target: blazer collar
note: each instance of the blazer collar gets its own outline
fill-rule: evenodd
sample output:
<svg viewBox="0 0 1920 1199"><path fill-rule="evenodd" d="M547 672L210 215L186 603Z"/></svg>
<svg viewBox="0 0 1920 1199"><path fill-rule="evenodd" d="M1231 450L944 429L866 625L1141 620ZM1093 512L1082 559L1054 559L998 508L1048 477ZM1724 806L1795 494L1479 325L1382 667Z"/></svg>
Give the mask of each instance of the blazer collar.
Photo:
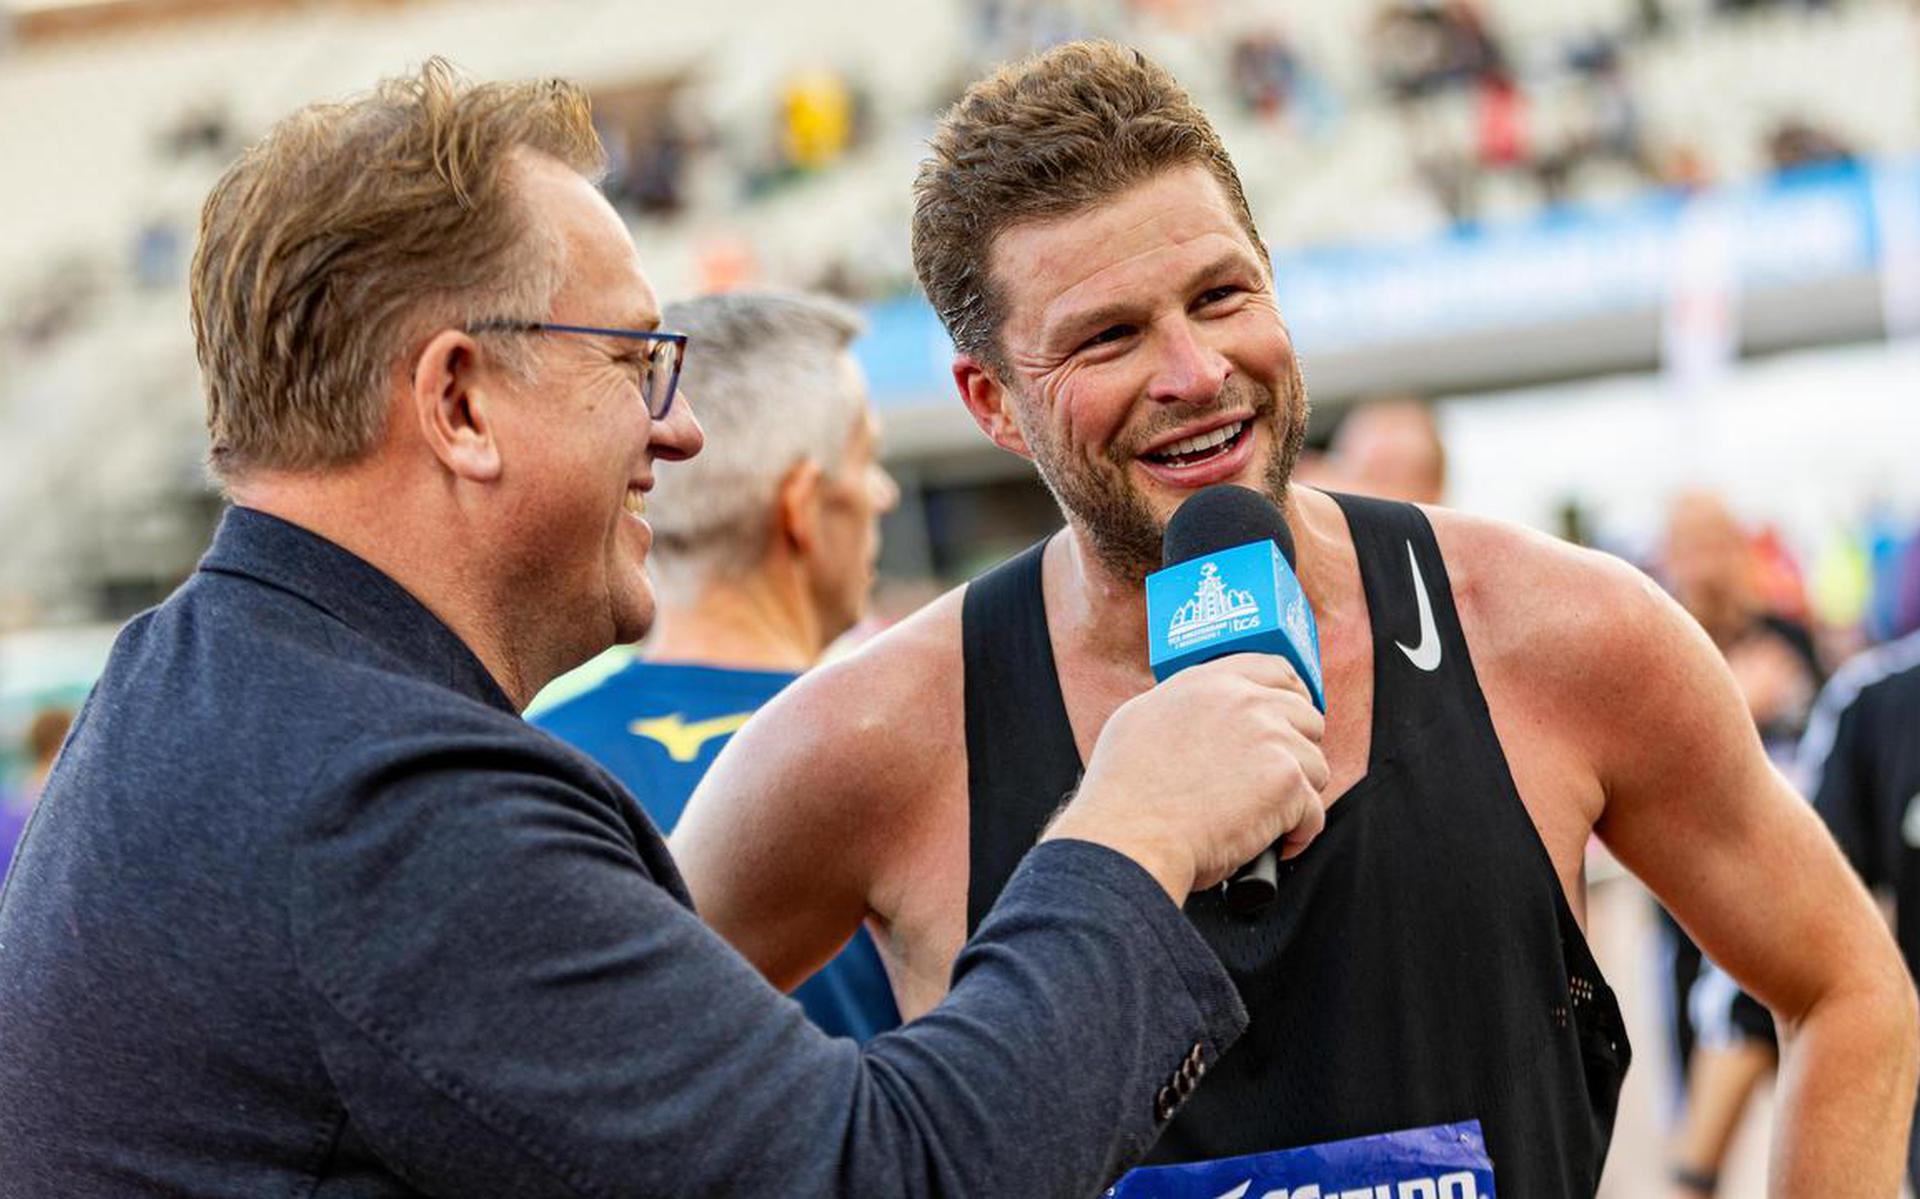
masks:
<svg viewBox="0 0 1920 1199"><path fill-rule="evenodd" d="M198 571L246 577L303 599L382 647L414 674L449 687L465 696L518 715L517 708L471 650L449 627L395 580L353 553L303 527L255 509L233 505L225 514Z"/></svg>

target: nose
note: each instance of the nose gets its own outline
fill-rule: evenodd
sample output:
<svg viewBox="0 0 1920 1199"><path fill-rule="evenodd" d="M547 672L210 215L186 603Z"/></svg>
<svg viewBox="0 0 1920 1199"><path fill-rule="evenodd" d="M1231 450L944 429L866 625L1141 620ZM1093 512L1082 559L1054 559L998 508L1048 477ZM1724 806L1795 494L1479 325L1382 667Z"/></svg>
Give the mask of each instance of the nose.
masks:
<svg viewBox="0 0 1920 1199"><path fill-rule="evenodd" d="M871 470L870 489L873 504L877 513L889 512L897 506L900 498L900 491L896 481L882 464L875 463Z"/></svg>
<svg viewBox="0 0 1920 1199"><path fill-rule="evenodd" d="M668 461L686 460L697 454L704 445L704 432L695 414L692 398L684 389L680 389L673 399L672 405L665 418L651 422L648 444L649 452L657 459Z"/></svg>
<svg viewBox="0 0 1920 1199"><path fill-rule="evenodd" d="M1233 368L1225 357L1198 337L1192 322L1183 315L1157 326L1153 334L1157 355L1148 387L1148 398L1168 403L1209 403L1218 396Z"/></svg>

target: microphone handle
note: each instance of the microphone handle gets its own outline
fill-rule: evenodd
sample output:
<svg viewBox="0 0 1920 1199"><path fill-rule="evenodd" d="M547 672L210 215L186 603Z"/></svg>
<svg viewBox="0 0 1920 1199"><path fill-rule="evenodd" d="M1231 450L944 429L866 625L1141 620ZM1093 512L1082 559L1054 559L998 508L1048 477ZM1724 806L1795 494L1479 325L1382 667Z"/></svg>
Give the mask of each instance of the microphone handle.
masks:
<svg viewBox="0 0 1920 1199"><path fill-rule="evenodd" d="M1229 910L1236 915L1247 915L1263 909L1277 898L1277 859L1273 849L1267 849L1240 869L1222 885L1223 897Z"/></svg>

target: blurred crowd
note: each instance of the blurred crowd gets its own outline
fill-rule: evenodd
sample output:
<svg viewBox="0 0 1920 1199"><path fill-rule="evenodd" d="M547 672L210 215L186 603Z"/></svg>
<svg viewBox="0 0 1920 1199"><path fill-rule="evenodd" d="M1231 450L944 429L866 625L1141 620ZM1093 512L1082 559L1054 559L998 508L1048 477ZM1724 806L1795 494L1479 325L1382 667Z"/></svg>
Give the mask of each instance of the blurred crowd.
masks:
<svg viewBox="0 0 1920 1199"><path fill-rule="evenodd" d="M1357 76L1318 59L1285 20L1223 21L1210 1L1089 3L1072 0L967 0L966 42L928 74L945 82L919 99L923 110L899 111L899 97L877 100L875 66L850 54L845 62L799 61L773 78L760 105L721 112L695 72L604 86L596 97L596 119L611 156L608 193L637 226L698 235L697 291L758 284L807 287L865 303L913 293L902 222L881 220L898 203L896 180L858 197L878 227L900 226L890 241L871 235L857 215L796 256L783 223L767 218L767 209L809 182L865 172L916 147L928 122L981 67L1076 37L1180 37L1223 84L1221 117L1231 140L1319 148L1316 170L1340 171L1341 138L1353 135L1356 115L1383 109L1394 115L1404 155L1395 185L1454 226L1657 189L1695 190L1730 179L1726 156L1700 143L1701 131L1649 120L1637 62L1698 32L1668 12L1672 0L1637 0L1614 27L1592 26L1548 42L1512 35L1488 5L1470 0L1382 0L1366 26L1366 70ZM129 227L118 266L55 250L9 305L3 335L19 347L42 347L98 309L114 278L148 291L179 287L194 213L183 208L149 213ZM1757 146L1735 157L1782 171L1856 161L1856 132L1835 126L1830 116L1776 104ZM157 125L151 142L156 174L224 162L248 135L219 97L202 97ZM1768 8L1839 9L1841 0L1716 0L1704 10L1710 20L1737 24ZM1299 236L1281 225L1270 234L1284 247ZM1334 235L1362 238L1370 231L1353 227Z"/></svg>

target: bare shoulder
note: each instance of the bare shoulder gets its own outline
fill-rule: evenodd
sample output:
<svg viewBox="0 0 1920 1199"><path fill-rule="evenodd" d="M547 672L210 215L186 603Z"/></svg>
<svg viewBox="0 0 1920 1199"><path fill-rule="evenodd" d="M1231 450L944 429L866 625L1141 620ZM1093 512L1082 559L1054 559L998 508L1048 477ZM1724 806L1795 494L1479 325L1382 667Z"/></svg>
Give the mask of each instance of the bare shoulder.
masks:
<svg viewBox="0 0 1920 1199"><path fill-rule="evenodd" d="M1563 688L1580 701L1590 687L1612 688L1644 667L1645 661L1686 633L1686 618L1646 574L1615 555L1576 546L1515 523L1438 508L1425 509L1446 562L1453 596L1479 672L1522 673L1534 687Z"/></svg>
<svg viewBox="0 0 1920 1199"><path fill-rule="evenodd" d="M822 753L822 769L856 768L866 772L865 787L886 794L903 794L903 783L928 777L929 768L964 751L964 683L961 612L965 588L955 588L841 658L813 670L779 698L781 723L788 725L803 749Z"/></svg>
<svg viewBox="0 0 1920 1199"><path fill-rule="evenodd" d="M1615 556L1562 543L1543 534L1501 521L1435 509L1429 513L1445 559L1477 673L1505 742L1511 730L1510 756L1540 754L1567 768L1575 759L1612 801L1637 792L1665 792L1675 781L1713 770L1728 778L1747 773L1757 743L1724 663L1698 625L1643 572Z"/></svg>

